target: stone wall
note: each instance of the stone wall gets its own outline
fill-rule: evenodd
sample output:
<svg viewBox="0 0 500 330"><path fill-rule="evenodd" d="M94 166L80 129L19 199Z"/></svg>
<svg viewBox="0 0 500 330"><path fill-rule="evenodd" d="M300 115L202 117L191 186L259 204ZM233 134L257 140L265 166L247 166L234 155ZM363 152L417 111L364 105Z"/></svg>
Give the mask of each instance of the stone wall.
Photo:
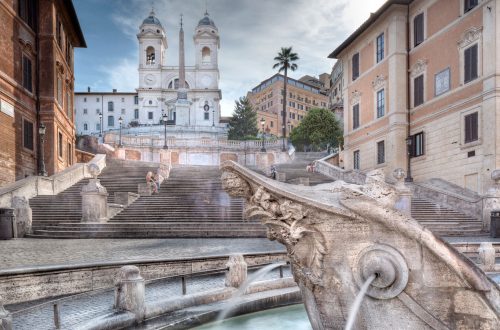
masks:
<svg viewBox="0 0 500 330"><path fill-rule="evenodd" d="M96 289L113 287L115 276L124 263L98 265L100 264L76 267L57 268L51 267L28 270L24 269L14 272L0 271L0 290L5 304L12 304L56 296L78 293ZM199 272L218 269L225 269L229 256L218 256L201 259L168 260L146 261L130 261L125 264L133 264L139 267L142 276L147 280L178 275L187 275ZM248 266L264 264L287 260L286 253L271 253L267 254L254 254L244 255Z"/></svg>

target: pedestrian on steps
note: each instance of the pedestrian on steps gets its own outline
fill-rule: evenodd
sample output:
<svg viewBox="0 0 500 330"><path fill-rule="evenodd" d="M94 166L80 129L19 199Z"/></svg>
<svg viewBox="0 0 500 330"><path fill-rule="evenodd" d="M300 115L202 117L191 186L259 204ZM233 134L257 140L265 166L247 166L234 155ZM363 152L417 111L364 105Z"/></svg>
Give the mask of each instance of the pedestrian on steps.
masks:
<svg viewBox="0 0 500 330"><path fill-rule="evenodd" d="M151 171L149 171L146 176L146 182L147 184L150 188L152 192L152 194L154 194L158 193L157 185L156 185L153 174Z"/></svg>

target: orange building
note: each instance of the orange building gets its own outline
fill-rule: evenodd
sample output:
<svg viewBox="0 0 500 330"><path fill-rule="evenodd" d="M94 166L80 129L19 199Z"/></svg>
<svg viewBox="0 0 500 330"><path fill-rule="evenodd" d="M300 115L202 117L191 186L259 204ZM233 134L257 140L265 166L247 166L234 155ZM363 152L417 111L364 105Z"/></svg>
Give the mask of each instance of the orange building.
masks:
<svg viewBox="0 0 500 330"><path fill-rule="evenodd" d="M343 89L345 132L345 146L344 163L346 169L359 169L365 171L382 167L389 176L395 168L409 169L407 180L424 181L433 178L439 178L483 194L494 182L490 179L491 171L500 168L500 98L498 94L500 69L500 49L498 45L500 26L500 1L454 0L389 0L328 56L342 62L344 84Z"/></svg>
<svg viewBox="0 0 500 330"><path fill-rule="evenodd" d="M257 110L258 118L259 132L262 128L259 123L263 117L265 120L265 132L279 137L282 136L282 123L284 76L280 74L277 74L264 81L254 88L247 95L254 110ZM297 80L288 77L287 90L288 95L286 99L287 103L286 118L287 116L286 131L288 137L290 131L300 123L307 113L308 110L314 108L326 108L328 101L325 88L321 86L320 80L314 85ZM305 76L310 80L311 76Z"/></svg>
<svg viewBox="0 0 500 330"><path fill-rule="evenodd" d="M74 7L71 1L55 0L0 0L0 142L0 186L31 175L35 175L43 171L40 153L41 149L39 131L39 125L44 124L46 128L44 150L45 168L49 175L72 165L75 160L75 135L73 97L74 85L73 60L73 48L86 46Z"/></svg>

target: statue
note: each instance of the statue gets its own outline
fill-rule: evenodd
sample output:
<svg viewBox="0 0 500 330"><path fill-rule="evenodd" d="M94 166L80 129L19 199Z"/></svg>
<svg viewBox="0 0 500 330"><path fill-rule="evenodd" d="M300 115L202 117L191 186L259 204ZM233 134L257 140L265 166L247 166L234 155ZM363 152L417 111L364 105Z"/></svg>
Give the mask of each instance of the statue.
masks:
<svg viewBox="0 0 500 330"><path fill-rule="evenodd" d="M348 184L341 181L310 187L290 185L266 178L234 162L226 162L221 166L223 187L231 196L244 197L247 201L244 212L245 218L259 218L267 228L268 237L285 245L293 267L293 276L301 290L310 321L315 330L344 328L351 305L363 284L373 275L375 279L370 285L356 319L355 329L500 329L500 289L480 268L406 214L394 208L398 201L398 189L386 183L380 171L368 172L365 185Z"/></svg>

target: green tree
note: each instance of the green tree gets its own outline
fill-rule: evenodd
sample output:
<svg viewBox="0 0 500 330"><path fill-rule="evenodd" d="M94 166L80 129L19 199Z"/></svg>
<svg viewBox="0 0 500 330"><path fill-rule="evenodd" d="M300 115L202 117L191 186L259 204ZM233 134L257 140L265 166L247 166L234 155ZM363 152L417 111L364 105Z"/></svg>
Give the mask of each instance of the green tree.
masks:
<svg viewBox="0 0 500 330"><path fill-rule="evenodd" d="M258 132L257 123L257 113L253 109L249 101L246 97L242 97L237 101L235 101L235 107L232 118L229 123L228 139L233 140L244 140L249 138L256 137Z"/></svg>
<svg viewBox="0 0 500 330"><path fill-rule="evenodd" d="M279 72L284 72L284 91L283 100L282 123L282 130L283 142L286 137L286 128L287 114L286 116L287 82L288 70L294 71L298 68L297 64L292 62L296 62L299 58L297 54L292 52L292 47L282 47L279 53L273 60L278 61L273 65L273 69L279 68ZM285 147L283 143L283 150L285 150Z"/></svg>
<svg viewBox="0 0 500 330"><path fill-rule="evenodd" d="M339 120L337 120L332 112L326 109L318 108L310 110L297 127L293 129L290 135L291 140L295 147L302 151L306 146L311 147L315 150L321 150L326 149L327 146L336 147L343 144L343 129Z"/></svg>

